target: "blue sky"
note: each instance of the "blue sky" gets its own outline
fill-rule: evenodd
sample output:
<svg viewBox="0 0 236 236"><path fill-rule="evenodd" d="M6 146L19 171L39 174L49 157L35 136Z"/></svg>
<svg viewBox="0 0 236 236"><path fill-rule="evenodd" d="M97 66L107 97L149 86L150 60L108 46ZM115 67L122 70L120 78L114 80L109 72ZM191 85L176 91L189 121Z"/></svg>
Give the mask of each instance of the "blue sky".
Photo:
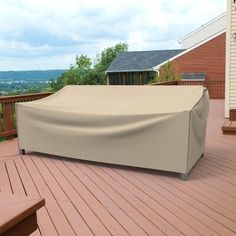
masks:
<svg viewBox="0 0 236 236"><path fill-rule="evenodd" d="M44 69L61 69L68 68L73 61L76 55L85 54L93 58L104 48L125 41L129 44L129 50L150 50L179 48L178 39L205 23L226 11L226 0L174 0L170 1L162 0L111 0L113 1L102 0L0 0L0 70L21 70Z"/></svg>

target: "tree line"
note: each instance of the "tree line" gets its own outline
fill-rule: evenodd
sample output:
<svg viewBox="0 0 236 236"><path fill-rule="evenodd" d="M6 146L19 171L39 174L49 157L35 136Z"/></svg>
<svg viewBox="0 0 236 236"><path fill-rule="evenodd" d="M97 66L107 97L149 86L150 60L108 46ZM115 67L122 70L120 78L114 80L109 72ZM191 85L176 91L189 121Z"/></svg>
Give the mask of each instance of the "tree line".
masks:
<svg viewBox="0 0 236 236"><path fill-rule="evenodd" d="M75 58L75 62L71 65L69 69L64 71L57 79L51 80L48 84L44 84L40 85L36 83L29 84L25 85L19 84L17 89L16 85L11 91L8 88L8 95L13 95L27 93L47 92L52 91L52 92L57 91L64 87L66 85L105 85L107 82L106 75L106 71L111 63L116 57L119 53L128 51L128 45L126 42L122 42L110 47L105 48L102 52L97 54L94 63L92 63L92 59L86 55L77 55ZM153 83L169 81L174 80L179 80L180 78L172 62L168 62L160 68L158 74L157 72L153 79L148 82ZM1 94L0 90L0 96L6 94ZM13 86L12 84L8 86Z"/></svg>
<svg viewBox="0 0 236 236"><path fill-rule="evenodd" d="M119 53L128 51L128 45L125 41L125 43L119 43L114 46L110 47L104 49L101 53L97 54L94 65L92 62L92 59L85 55L76 56L75 63L70 66L69 70L65 71L58 79L50 82L50 91L56 91L60 89L66 85L102 85L106 84L106 76L105 72L111 63Z"/></svg>

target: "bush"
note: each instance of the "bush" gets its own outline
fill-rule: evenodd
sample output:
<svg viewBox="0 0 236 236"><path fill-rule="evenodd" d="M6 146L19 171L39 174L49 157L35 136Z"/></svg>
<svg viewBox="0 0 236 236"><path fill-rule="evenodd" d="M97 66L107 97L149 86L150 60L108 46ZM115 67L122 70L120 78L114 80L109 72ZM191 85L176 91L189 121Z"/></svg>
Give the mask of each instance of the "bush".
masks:
<svg viewBox="0 0 236 236"><path fill-rule="evenodd" d="M165 82L179 80L181 79L181 76L178 74L174 65L172 62L168 61L166 64L162 65L160 69L159 70L159 75L157 74L153 82Z"/></svg>

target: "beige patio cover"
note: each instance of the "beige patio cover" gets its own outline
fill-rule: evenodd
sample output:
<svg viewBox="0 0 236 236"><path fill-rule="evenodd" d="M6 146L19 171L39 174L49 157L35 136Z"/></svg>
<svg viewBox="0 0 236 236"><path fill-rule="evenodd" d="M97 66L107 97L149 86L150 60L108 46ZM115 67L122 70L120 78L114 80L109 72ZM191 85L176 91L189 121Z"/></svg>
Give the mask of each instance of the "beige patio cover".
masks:
<svg viewBox="0 0 236 236"><path fill-rule="evenodd" d="M19 148L22 149L93 161L164 170L183 173L188 173L204 151L207 119L209 103L208 93L206 89L200 86L67 86L58 92L48 97L35 101L16 104Z"/></svg>

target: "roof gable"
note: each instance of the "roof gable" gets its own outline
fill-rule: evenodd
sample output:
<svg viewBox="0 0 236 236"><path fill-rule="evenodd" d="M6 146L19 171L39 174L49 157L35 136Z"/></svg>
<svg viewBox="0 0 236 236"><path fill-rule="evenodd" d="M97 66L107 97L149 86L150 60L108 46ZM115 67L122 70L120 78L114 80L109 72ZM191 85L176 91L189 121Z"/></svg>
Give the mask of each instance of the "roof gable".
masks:
<svg viewBox="0 0 236 236"><path fill-rule="evenodd" d="M154 70L159 70L161 66L168 62L168 61L172 61L184 55L185 54L186 54L199 47L218 37L223 34L225 34L225 32L221 32L204 41L200 42L200 43L195 45L192 47L185 50L184 50L178 54L177 54L174 56L159 64L154 67Z"/></svg>
<svg viewBox="0 0 236 236"><path fill-rule="evenodd" d="M123 52L118 55L112 62L108 68L106 72L108 73L115 72L120 72L149 71L153 71L155 66L171 58L184 51L183 49L178 49L174 50L166 50L144 51L139 51Z"/></svg>

